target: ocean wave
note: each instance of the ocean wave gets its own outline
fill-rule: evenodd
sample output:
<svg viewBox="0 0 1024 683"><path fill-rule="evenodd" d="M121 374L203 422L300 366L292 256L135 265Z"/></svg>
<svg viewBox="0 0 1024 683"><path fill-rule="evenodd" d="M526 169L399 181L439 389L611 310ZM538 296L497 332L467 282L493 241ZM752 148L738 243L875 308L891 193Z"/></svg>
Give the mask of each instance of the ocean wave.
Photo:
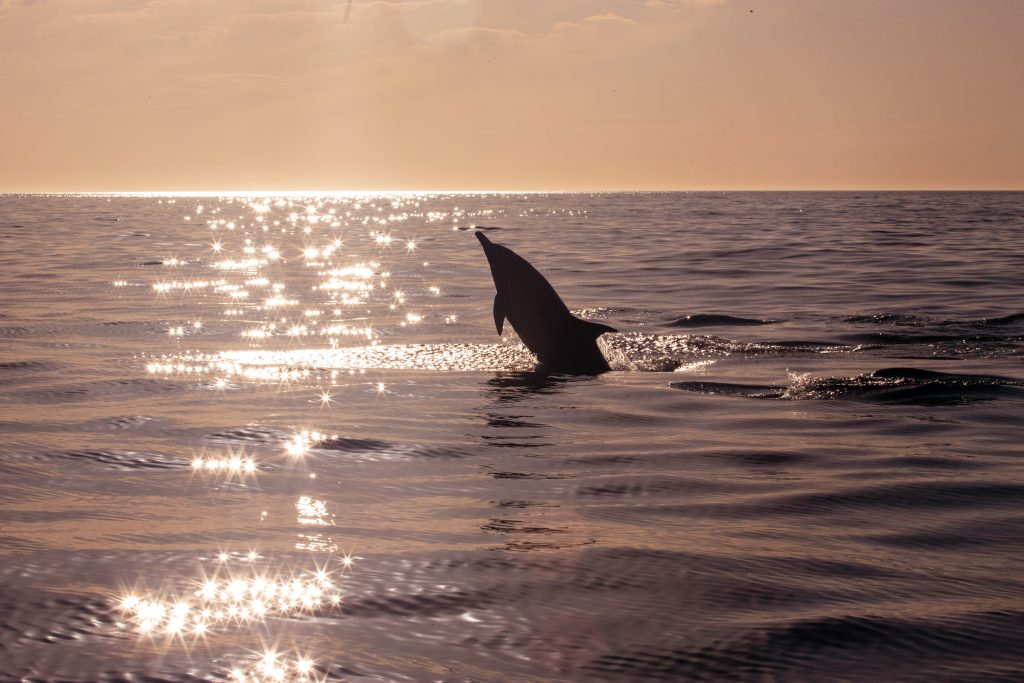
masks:
<svg viewBox="0 0 1024 683"><path fill-rule="evenodd" d="M1018 611L980 612L914 620L888 616L866 615L824 615L759 626L701 646L672 649L627 647L597 656L583 668L594 675L622 677L632 680L679 680L702 681L737 680L737 672L745 672L741 680L835 680L839 667L855 677L843 680L866 680L963 681L967 672L974 672L973 680L1011 680L994 674L1012 671L1016 658L1005 651L1016 641L1008 632L1019 628L1024 618ZM927 666L906 656L908 652L932 652ZM960 671L943 665L961 663Z"/></svg>
<svg viewBox="0 0 1024 683"><path fill-rule="evenodd" d="M114 449L84 449L78 450L55 451L35 454L26 454L21 457L25 460L37 462L70 461L76 463L86 463L124 471L139 470L187 470L191 464L190 460L168 454Z"/></svg>
<svg viewBox="0 0 1024 683"><path fill-rule="evenodd" d="M946 405L1024 396L1024 381L1015 378L989 375L954 374L915 368L884 368L871 373L848 377L815 377L808 374L795 376L789 386L740 384L704 381L688 381L671 383L673 388L707 394L763 399L820 400L857 400L893 404Z"/></svg>
<svg viewBox="0 0 1024 683"><path fill-rule="evenodd" d="M126 379L87 381L21 390L9 394L26 403L47 404L61 404L71 401L95 401L135 399L179 391L184 388L181 384L146 378L130 378Z"/></svg>
<svg viewBox="0 0 1024 683"><path fill-rule="evenodd" d="M302 433L258 425L247 425L217 432L206 437L209 442L233 445L270 446L284 448L301 446L303 452L327 454L332 453L344 454L358 460L395 460L420 458L429 459L455 459L468 457L472 454L469 449L458 446L398 443L375 439L360 438L330 434L316 434Z"/></svg>
<svg viewBox="0 0 1024 683"><path fill-rule="evenodd" d="M719 359L732 356L755 355L795 356L850 351L853 347L823 341L805 340L745 342L712 335L655 335L640 333L622 333L602 336L598 341L613 369L654 372L667 372L708 365Z"/></svg>
<svg viewBox="0 0 1024 683"><path fill-rule="evenodd" d="M1024 323L1024 312L1017 312L996 317L973 319L937 319L919 315L896 313L888 313L850 316L843 319L845 322L858 324L862 323L908 327L930 327L985 328L1010 326Z"/></svg>
<svg viewBox="0 0 1024 683"><path fill-rule="evenodd" d="M740 326L756 326L767 325L779 322L778 320L748 318L719 314L693 314L684 316L666 324L672 327L688 328L711 327Z"/></svg>
<svg viewBox="0 0 1024 683"><path fill-rule="evenodd" d="M852 330L839 338L846 343L857 345L857 351L896 352L902 357L993 358L1024 354L1024 313L1012 313L995 317L963 319L950 319L900 313L871 314L845 317L842 322L855 324L858 329Z"/></svg>
<svg viewBox="0 0 1024 683"><path fill-rule="evenodd" d="M910 333L885 332L870 332L845 336L845 340L857 345L888 346L921 345L989 345L1016 344L1024 340L1021 335L935 333L914 334Z"/></svg>
<svg viewBox="0 0 1024 683"><path fill-rule="evenodd" d="M18 361L0 362L0 372L11 371L32 370L36 371L51 370L60 366L49 361L39 360L20 360Z"/></svg>

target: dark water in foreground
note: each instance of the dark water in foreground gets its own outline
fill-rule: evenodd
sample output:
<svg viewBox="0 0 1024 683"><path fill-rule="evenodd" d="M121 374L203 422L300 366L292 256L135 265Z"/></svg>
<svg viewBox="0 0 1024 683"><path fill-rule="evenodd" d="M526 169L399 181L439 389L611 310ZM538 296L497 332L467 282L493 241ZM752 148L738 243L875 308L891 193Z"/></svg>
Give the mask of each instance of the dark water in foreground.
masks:
<svg viewBox="0 0 1024 683"><path fill-rule="evenodd" d="M429 195L245 198L192 197L0 196L0 680L474 680L1010 681L1024 679L1024 276L1024 195L1020 194L844 194ZM472 225L528 258L549 278L572 309L620 329L602 340L614 371L598 377L540 376L521 345L496 337L491 317L492 282Z"/></svg>

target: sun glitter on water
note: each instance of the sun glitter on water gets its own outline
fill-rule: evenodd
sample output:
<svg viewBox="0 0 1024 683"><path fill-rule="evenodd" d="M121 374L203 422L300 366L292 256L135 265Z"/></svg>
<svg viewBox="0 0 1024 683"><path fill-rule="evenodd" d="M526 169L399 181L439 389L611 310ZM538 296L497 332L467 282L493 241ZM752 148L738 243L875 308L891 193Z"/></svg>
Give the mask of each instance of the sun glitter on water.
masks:
<svg viewBox="0 0 1024 683"><path fill-rule="evenodd" d="M149 284L158 305L199 307L201 314L164 321L161 329L176 347L172 353L148 355L145 370L156 377L184 379L222 399L249 384L275 384L285 389L296 385L317 411L342 411L347 401L384 398L395 395L392 383L364 376L367 369L416 366L440 369L455 363L471 369L506 361L508 348L461 344L422 346L380 343L409 329L428 330L431 324L452 324L457 320L425 255L430 239L412 234L407 223L442 224L465 218L465 211L423 213L419 194L382 195L218 197L194 202L186 222L207 228L210 235L159 259L164 266ZM293 500L295 521L302 528L294 540L295 550L326 554L337 571L323 567L302 571L286 566L274 572L262 566L268 561L254 549L243 552L222 551L212 557L213 565L190 580L154 591L128 590L118 600L124 628L167 649L207 643L224 631L265 634L270 620L323 614L341 608L342 594L336 574L352 567L352 556L339 552L330 500L298 492ZM340 437L314 429L300 429L279 442L279 453L201 450L191 461L191 481L197 484L250 483L280 470L315 480L311 455ZM326 678L310 653L273 644L236 658L224 675L232 681L317 681ZM280 510L270 509L259 513L261 523ZM181 348L194 341L194 351Z"/></svg>
<svg viewBox="0 0 1024 683"><path fill-rule="evenodd" d="M230 571L226 577L195 578L192 593L178 596L161 593L149 595L131 591L120 597L120 611L139 635L198 638L217 630L250 624L274 616L297 616L340 605L342 600L341 590L329 573L320 569L299 575L270 575L251 568L247 571ZM349 567L352 561L345 559L343 566Z"/></svg>
<svg viewBox="0 0 1024 683"><path fill-rule="evenodd" d="M250 324L238 332L242 338L258 345L273 340L312 336L324 338L333 346L349 336L376 342L379 329L364 322L368 312L354 307L368 306L394 314L393 324L400 326L426 317L426 313L403 310L406 304L439 293L439 287L418 286L416 292L389 298L387 294L392 269L383 264L384 258L400 266L419 249L418 239L403 233L402 225L419 216L428 223L443 220L447 217L416 213L423 197L416 194L367 195L222 197L211 206L197 202L186 220L205 226L212 232L212 241L194 254L178 255L160 261L173 269L174 275L151 284L157 294L204 292L223 299L225 319L239 316L239 306ZM302 314L303 323L288 316L282 320L276 312L305 304L312 304ZM400 239L406 249L392 253L390 245ZM203 269L217 272L215 277L204 276ZM306 291L311 294L300 297L293 293Z"/></svg>

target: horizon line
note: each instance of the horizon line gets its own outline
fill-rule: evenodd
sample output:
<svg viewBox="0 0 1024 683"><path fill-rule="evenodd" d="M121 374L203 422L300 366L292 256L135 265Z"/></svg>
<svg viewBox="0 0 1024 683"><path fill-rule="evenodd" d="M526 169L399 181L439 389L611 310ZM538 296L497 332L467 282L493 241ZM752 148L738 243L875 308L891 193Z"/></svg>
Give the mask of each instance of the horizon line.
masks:
<svg viewBox="0 0 1024 683"><path fill-rule="evenodd" d="M0 196L19 195L50 196L256 196L302 196L323 195L352 196L393 194L422 195L454 194L473 195L506 194L626 194L689 193L791 192L795 193L826 192L855 193L859 192L892 193L918 192L925 193L962 192L1024 192L1024 187L1018 188L858 188L746 188L630 189L458 189L375 189L353 190L331 189L286 189L264 190L255 189L205 190L0 190Z"/></svg>

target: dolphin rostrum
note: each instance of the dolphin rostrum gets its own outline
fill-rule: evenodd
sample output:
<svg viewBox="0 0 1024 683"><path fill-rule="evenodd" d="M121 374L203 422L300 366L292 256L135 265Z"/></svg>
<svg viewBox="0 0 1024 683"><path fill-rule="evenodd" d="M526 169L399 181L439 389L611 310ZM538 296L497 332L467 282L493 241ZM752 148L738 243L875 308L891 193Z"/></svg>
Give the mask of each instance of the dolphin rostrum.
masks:
<svg viewBox="0 0 1024 683"><path fill-rule="evenodd" d="M482 231L476 233L489 263L496 290L493 315L498 335L502 333L504 320L507 319L524 344L536 355L542 367L551 371L581 374L597 374L611 369L595 341L602 333L617 331L608 325L583 320L572 315L552 286L531 264L506 247L492 243Z"/></svg>

